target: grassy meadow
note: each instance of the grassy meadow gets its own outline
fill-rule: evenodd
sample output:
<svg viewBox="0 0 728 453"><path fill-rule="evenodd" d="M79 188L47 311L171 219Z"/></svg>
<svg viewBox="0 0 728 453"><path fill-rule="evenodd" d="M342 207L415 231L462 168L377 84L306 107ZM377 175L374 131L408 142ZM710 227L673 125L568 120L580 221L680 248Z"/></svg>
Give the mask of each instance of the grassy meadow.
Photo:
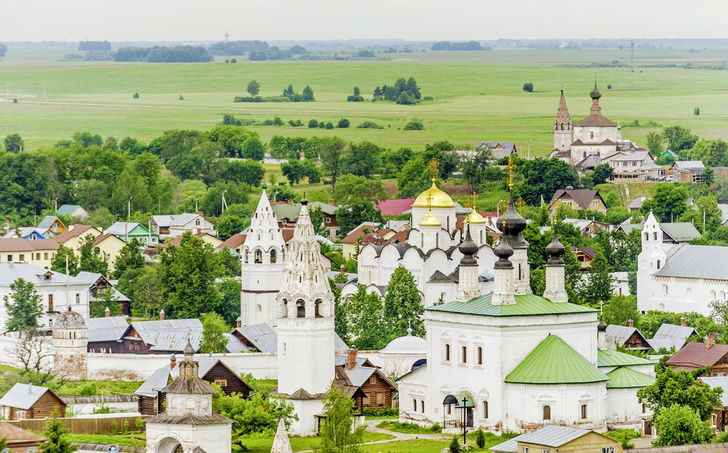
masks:
<svg viewBox="0 0 728 453"><path fill-rule="evenodd" d="M562 85L574 120L587 116L591 102L588 96L597 75L601 89L603 113L615 121L684 125L704 137L728 137L728 78L723 70L705 69L649 68L640 65L672 64L701 66L718 65L728 60L728 49L705 50L693 54L686 49L642 50L635 51L635 73L628 68L601 68L573 67L592 63L629 62L629 49L600 49L535 51L518 49L487 52L418 52L387 55L372 61L301 61L225 63L218 58L215 62L198 64L163 64L62 61L64 54L77 53L74 48L15 47L11 44L0 65L0 136L15 132L24 137L28 149L49 145L80 130L116 137L132 136L147 141L172 128L207 129L220 122L224 113L258 121L279 116L285 121L299 119L305 123L311 118L336 124L341 117L351 120L351 128L334 130L265 126L253 126L265 141L274 135L337 135L351 141L368 140L390 148L409 147L420 150L428 143L443 139L469 149L478 141L516 141L525 156L530 141L532 156L544 156L552 149L552 123ZM424 95L435 98L415 106L402 106L387 102L345 102L355 85L367 99L375 86L393 83L398 77L415 77ZM298 92L308 84L314 89L317 103L233 103L233 96L242 95L249 80L260 81L262 96L278 95L290 82ZM651 127L624 127L622 136L641 142ZM401 130L412 119L422 120L426 129L422 131ZM385 129L358 129L354 127L367 119L381 124ZM534 83L534 93L522 92L524 82ZM701 116L693 116L693 108L700 107ZM131 98L136 91L141 98Z"/></svg>

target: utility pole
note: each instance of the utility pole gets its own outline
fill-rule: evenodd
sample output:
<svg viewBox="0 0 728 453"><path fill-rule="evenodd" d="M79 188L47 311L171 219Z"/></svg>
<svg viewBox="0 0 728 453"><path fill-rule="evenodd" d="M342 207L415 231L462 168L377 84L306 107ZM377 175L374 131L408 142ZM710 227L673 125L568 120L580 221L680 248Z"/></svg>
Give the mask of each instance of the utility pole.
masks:
<svg viewBox="0 0 728 453"><path fill-rule="evenodd" d="M127 221L130 217L131 203L131 201L133 198L133 196L131 196L128 201L128 210Z"/></svg>

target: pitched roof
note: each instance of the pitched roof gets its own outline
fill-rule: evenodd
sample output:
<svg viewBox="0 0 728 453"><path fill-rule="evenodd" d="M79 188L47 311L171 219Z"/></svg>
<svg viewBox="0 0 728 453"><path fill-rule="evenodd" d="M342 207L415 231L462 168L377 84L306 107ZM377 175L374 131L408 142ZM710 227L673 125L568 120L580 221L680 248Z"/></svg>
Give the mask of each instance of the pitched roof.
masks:
<svg viewBox="0 0 728 453"><path fill-rule="evenodd" d="M675 367L682 370L687 370L696 369L708 366L713 366L728 354L728 345L724 344L715 344L711 347L707 348L705 343L692 342L687 344L671 358L665 362L665 365Z"/></svg>
<svg viewBox="0 0 728 453"><path fill-rule="evenodd" d="M608 341L613 341L615 346L620 346L624 344L628 339L636 333L642 340L647 341L640 331L636 328L632 327L616 325L608 325L606 332L606 337Z"/></svg>
<svg viewBox="0 0 728 453"><path fill-rule="evenodd" d="M46 442L46 438L32 432L28 431L6 422L0 422L0 439L7 440L7 447L12 448L15 443L33 442L37 443Z"/></svg>
<svg viewBox="0 0 728 453"><path fill-rule="evenodd" d="M263 323L249 326L243 326L235 329L235 331L246 339L247 343L245 341L246 346L252 347L261 352L272 353L277 351L277 334L268 324Z"/></svg>
<svg viewBox="0 0 728 453"><path fill-rule="evenodd" d="M427 311L434 311L494 317L523 316L540 316L550 314L597 313L596 309L569 303L556 303L537 295L531 294L515 296L516 303L507 305L495 305L491 303L492 292L468 301L455 301L426 308Z"/></svg>
<svg viewBox="0 0 728 453"><path fill-rule="evenodd" d="M404 199L390 199L377 201L375 204L380 211L383 216L395 216L402 215L405 211L410 210L415 200L412 198L408 198Z"/></svg>
<svg viewBox="0 0 728 453"><path fill-rule="evenodd" d="M598 166L602 163L602 158L598 155L592 155L594 154L588 156L574 166L580 169L585 169L594 168Z"/></svg>
<svg viewBox="0 0 728 453"><path fill-rule="evenodd" d="M46 269L31 264L13 263L0 263L0 286L8 286L20 277L32 283L36 286L56 285L66 284L67 280L69 284L76 285L84 284L84 282L80 281L75 277ZM39 240L31 242L38 242Z"/></svg>
<svg viewBox="0 0 728 453"><path fill-rule="evenodd" d="M341 241L341 243L348 244L354 244L358 238L367 235L366 234L363 229L367 229L371 232L376 232L379 228L380 223L372 222L364 222L346 235Z"/></svg>
<svg viewBox="0 0 728 453"><path fill-rule="evenodd" d="M242 233L238 233L233 235L219 245L218 244L217 249L227 248L234 249L239 247L244 243L247 235Z"/></svg>
<svg viewBox="0 0 728 453"><path fill-rule="evenodd" d="M65 215L70 215L75 211L80 208L83 209L80 205L70 204L64 204L59 207L58 207L56 211L58 214Z"/></svg>
<svg viewBox="0 0 728 453"><path fill-rule="evenodd" d="M694 225L689 222L673 222L671 223L664 223L660 224L661 229L673 239L678 242L687 242L701 237L701 235Z"/></svg>
<svg viewBox="0 0 728 453"><path fill-rule="evenodd" d="M600 114L596 115L592 114L580 121L575 124L574 127L616 127L617 124L605 117Z"/></svg>
<svg viewBox="0 0 728 453"><path fill-rule="evenodd" d="M142 321L132 322L128 329L134 329L142 340L150 346L151 351L183 351L187 343L188 337L196 351L202 338L202 324L199 319L168 319L166 320Z"/></svg>
<svg viewBox="0 0 728 453"><path fill-rule="evenodd" d="M609 349L600 349L598 352L598 367L616 367L648 365L655 365L657 362L640 357Z"/></svg>
<svg viewBox="0 0 728 453"><path fill-rule="evenodd" d="M647 159L651 160L651 156L648 151L633 151L635 152L626 153L612 159L612 161L643 161Z"/></svg>
<svg viewBox="0 0 728 453"><path fill-rule="evenodd" d="M26 384L16 383L0 400L0 406L12 407L24 410L30 409L45 393L49 391L53 393L49 388L30 384Z"/></svg>
<svg viewBox="0 0 728 453"><path fill-rule="evenodd" d="M557 448L565 444L592 432L584 429L553 425L549 425L530 433L523 434L490 448L491 451L500 452L517 452L517 442L533 444Z"/></svg>
<svg viewBox="0 0 728 453"><path fill-rule="evenodd" d="M640 209L647 198L644 196L639 196L629 203L628 208L631 209Z"/></svg>
<svg viewBox="0 0 728 453"><path fill-rule="evenodd" d="M156 397L160 391L169 385L170 379L176 379L179 375L179 366L175 366L174 368L170 368L170 363L168 363L153 372L151 376L145 380L142 384L133 394L138 395L152 397ZM195 358L199 366L199 376L203 378L213 367L219 363L230 370L236 376L241 375L235 369L227 364L221 359L215 357L199 355Z"/></svg>
<svg viewBox="0 0 728 453"><path fill-rule="evenodd" d="M57 219L60 223L60 219L55 216L45 216L41 221L38 226L38 228L46 229L50 229L50 228Z"/></svg>
<svg viewBox="0 0 728 453"><path fill-rule="evenodd" d="M650 385L655 382L655 378L639 372L629 367L619 367L607 373L609 380L606 384L607 389L630 388L642 388Z"/></svg>
<svg viewBox="0 0 728 453"><path fill-rule="evenodd" d="M73 228L62 232L53 238L57 243L63 243L67 241L72 238L91 233L92 232L88 230L96 230L99 234L101 233L92 226L88 225L77 224L73 226Z"/></svg>
<svg viewBox="0 0 728 453"><path fill-rule="evenodd" d="M674 325L665 323L661 325L657 332L654 334L653 338L647 340L654 351L660 350L661 348L670 349L674 347L676 351L681 349L690 337L697 334L697 331L691 327L678 325Z"/></svg>
<svg viewBox="0 0 728 453"><path fill-rule="evenodd" d="M183 213L185 214L173 215L156 215L152 216L152 220L160 227L183 226L190 222L192 220L201 215L196 213Z"/></svg>
<svg viewBox="0 0 728 453"><path fill-rule="evenodd" d="M88 342L91 343L95 342L112 341L120 340L128 328L128 324L123 316L117 316L115 317L110 317L90 318L86 319L86 325L88 329Z"/></svg>
<svg viewBox="0 0 728 453"><path fill-rule="evenodd" d="M594 198L597 197L601 198L596 190L586 189L561 189L556 191L550 204L551 206L556 201L566 196L572 199L583 209L589 209Z"/></svg>
<svg viewBox="0 0 728 453"><path fill-rule="evenodd" d="M685 171L695 172L704 170L705 167L702 161L677 161L673 164L673 168Z"/></svg>
<svg viewBox="0 0 728 453"><path fill-rule="evenodd" d="M558 336L549 334L506 378L504 382L511 383L536 384L568 384L602 382L608 380L607 376Z"/></svg>
<svg viewBox="0 0 728 453"><path fill-rule="evenodd" d="M712 388L721 387L723 390L721 397L721 402L724 407L728 407L728 376L721 376L719 377L703 377L697 378L701 381L708 385Z"/></svg>
<svg viewBox="0 0 728 453"><path fill-rule="evenodd" d="M60 244L54 239L44 239L28 240L21 238L2 238L0 241L0 252L22 252L40 250L56 250Z"/></svg>
<svg viewBox="0 0 728 453"><path fill-rule="evenodd" d="M301 203L271 202L271 207L275 213L277 218L282 221L286 219L293 221L297 219L301 210ZM316 208L320 208L323 213L330 215L334 215L338 209L338 206L320 202L309 202L309 211Z"/></svg>
<svg viewBox="0 0 728 453"><path fill-rule="evenodd" d="M728 247L699 245L679 244L668 249L665 265L654 274L658 276L667 276L689 278L700 278L718 280L728 280ZM706 267L705 263L711 263Z"/></svg>

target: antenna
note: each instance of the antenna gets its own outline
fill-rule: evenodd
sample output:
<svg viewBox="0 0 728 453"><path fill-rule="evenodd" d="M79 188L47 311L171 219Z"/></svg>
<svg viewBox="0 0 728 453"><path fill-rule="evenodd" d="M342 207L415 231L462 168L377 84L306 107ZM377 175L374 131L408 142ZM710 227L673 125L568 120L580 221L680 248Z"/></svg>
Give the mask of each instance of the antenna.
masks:
<svg viewBox="0 0 728 453"><path fill-rule="evenodd" d="M226 30L224 36L224 38L225 42L229 42L229 31Z"/></svg>
<svg viewBox="0 0 728 453"><path fill-rule="evenodd" d="M632 67L631 72L634 72L635 65L634 60L634 40L632 39L630 43L631 51L631 57Z"/></svg>

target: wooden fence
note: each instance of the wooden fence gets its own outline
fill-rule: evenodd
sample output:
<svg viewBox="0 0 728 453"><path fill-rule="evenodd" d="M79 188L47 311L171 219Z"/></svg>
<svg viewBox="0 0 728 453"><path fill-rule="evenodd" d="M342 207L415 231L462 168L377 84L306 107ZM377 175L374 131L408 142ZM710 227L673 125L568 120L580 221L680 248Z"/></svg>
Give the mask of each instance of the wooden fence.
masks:
<svg viewBox="0 0 728 453"><path fill-rule="evenodd" d="M114 427L117 433L123 433L126 424L126 432L137 431L145 431L145 425L136 421L141 420L141 416L116 416L114 417L76 418L59 418L65 428L72 434L104 434L114 432ZM46 428L46 423L51 419L25 419L5 421L23 429L39 432L44 432Z"/></svg>

